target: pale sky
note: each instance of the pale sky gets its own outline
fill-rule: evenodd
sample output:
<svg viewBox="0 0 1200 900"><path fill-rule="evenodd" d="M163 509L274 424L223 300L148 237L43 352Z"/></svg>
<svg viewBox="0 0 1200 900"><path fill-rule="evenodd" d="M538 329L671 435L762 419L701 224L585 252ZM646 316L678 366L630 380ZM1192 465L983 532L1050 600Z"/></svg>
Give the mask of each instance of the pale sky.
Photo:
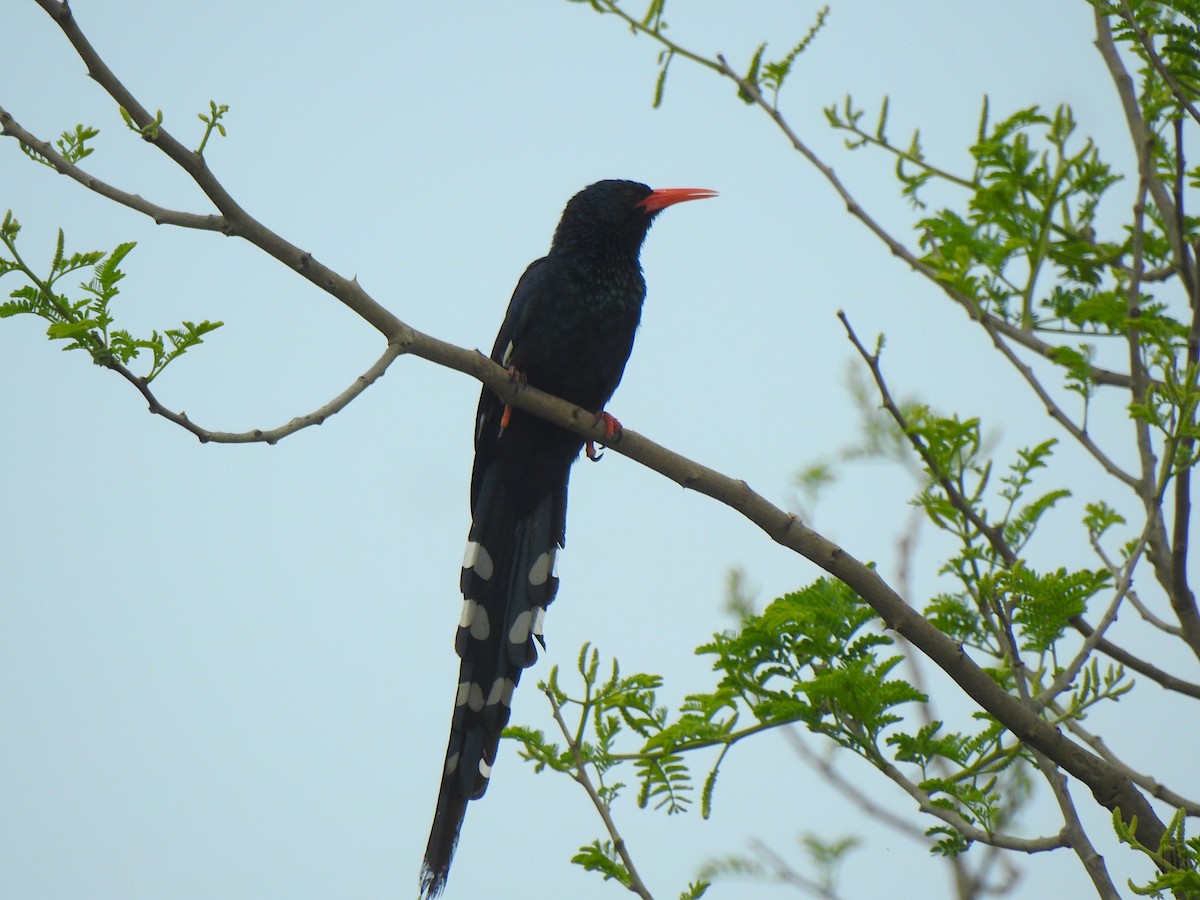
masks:
<svg viewBox="0 0 1200 900"><path fill-rule="evenodd" d="M46 341L38 320L0 321L0 507L8 511L0 569L0 895L16 898L412 897L438 785L459 663L453 651L477 383L407 358L337 417L272 446L210 446L151 414L129 384ZM843 308L865 340L887 333L884 363L896 392L984 422L1002 456L1060 433L960 311L885 251L759 111L741 104L729 83L677 59L660 110L651 109L657 47L578 3L351 4L75 0L71 8L103 58L175 135L194 147L209 100L229 104L228 137L209 143L208 162L247 211L348 277L412 326L459 345L488 349L522 269L545 251L564 202L582 186L605 177L719 190L720 199L666 210L642 253L650 291L634 355L610 408L627 427L749 484L781 506L794 502L793 473L853 441L860 420L844 383L854 354L834 313ZM246 243L158 226L29 161L6 140L0 143L0 206L20 219L25 258L48 262L58 226L74 251L137 241L117 305L118 323L138 332L206 318L227 323L154 383L160 400L215 431L275 427L341 393L384 349L379 335L335 301ZM929 155L966 174L983 93L996 115L1064 101L1119 168L1131 158L1083 1L839 3L784 91L784 114L878 218L910 244L912 213L898 198L889 158L847 151L820 111L851 92L872 118L887 93L897 142L920 126ZM534 686L555 664L570 672L584 640L633 670L665 675L664 701L713 687L715 677L692 650L722 628L725 575L740 565L763 603L818 576L814 566L775 545L739 515L613 454L575 469L561 590L545 622L549 649L518 691L512 721L551 731L549 708ZM864 835L841 880L844 897L949 897L948 868L839 799L773 734L735 750L724 765L711 821L636 810L632 787L614 814L652 891L674 898L709 858L762 838L800 867L799 834ZM505 741L486 798L470 807L446 897L616 897L622 890L568 862L604 829L581 790L563 777L536 776ZM103 132L86 166L99 177L167 206L211 212L184 174L130 134L50 19L30 0L8 0L0 11L6 58L0 105L43 138L85 121ZM895 467L864 464L846 468L809 523L891 577L913 486ZM816 4L703 2L667 6L674 40L745 65L761 40L779 57L812 25ZM1077 509L1113 489L1094 467L1065 452L1051 479L1078 492L1034 551L1040 559L1084 559ZM1022 860L1021 899L1089 891L1079 862L1064 852ZM865 765L846 758L843 770L892 809L913 815L911 800ZM942 544L927 533L915 560L914 605L933 593ZM1172 760L1128 730L1112 737L1166 777ZM723 882L708 897L792 897L785 889ZM938 687L948 716L967 710L954 687Z"/></svg>

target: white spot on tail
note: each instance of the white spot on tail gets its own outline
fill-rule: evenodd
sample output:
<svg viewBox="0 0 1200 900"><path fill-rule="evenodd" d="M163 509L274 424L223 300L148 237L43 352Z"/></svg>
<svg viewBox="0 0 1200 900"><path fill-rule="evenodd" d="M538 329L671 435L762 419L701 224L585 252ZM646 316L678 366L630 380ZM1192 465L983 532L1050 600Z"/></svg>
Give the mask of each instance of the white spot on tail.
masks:
<svg viewBox="0 0 1200 900"><path fill-rule="evenodd" d="M493 767L487 763L485 759L481 758L479 762L479 771L481 776L486 779L490 779L490 774Z"/></svg>
<svg viewBox="0 0 1200 900"><path fill-rule="evenodd" d="M498 677L493 684L486 701L486 705L491 706L501 703L507 707L511 707L511 701L515 686L514 682L510 679L502 677Z"/></svg>
<svg viewBox="0 0 1200 900"><path fill-rule="evenodd" d="M457 767L460 754L456 752L447 759L444 771L444 774L448 774L454 771Z"/></svg>
<svg viewBox="0 0 1200 900"><path fill-rule="evenodd" d="M474 611L473 617L470 626L470 633L473 638L480 641L486 640L490 632L489 618L485 608L477 605Z"/></svg>
<svg viewBox="0 0 1200 900"><path fill-rule="evenodd" d="M532 612L528 610L522 612L515 618L508 634L508 638L511 643L519 645L524 644L529 638L532 619Z"/></svg>
<svg viewBox="0 0 1200 900"><path fill-rule="evenodd" d="M513 342L511 340L505 349L502 360L502 365L506 367L508 366L511 359L514 348Z"/></svg>
<svg viewBox="0 0 1200 900"><path fill-rule="evenodd" d="M472 685L470 682L461 682L458 687L455 703L456 707L464 705L467 701L469 692Z"/></svg>
<svg viewBox="0 0 1200 900"><path fill-rule="evenodd" d="M487 550L477 542L469 541L466 546L462 569L474 569L479 578L486 581L493 575L493 562Z"/></svg>
<svg viewBox="0 0 1200 900"><path fill-rule="evenodd" d="M539 586L545 583L553 570L555 562L555 553L553 550L539 555L530 570L528 577L529 584L533 586Z"/></svg>
<svg viewBox="0 0 1200 900"><path fill-rule="evenodd" d="M544 607L536 607L534 614L532 626L532 633L540 637L543 635L543 625L546 611Z"/></svg>
<svg viewBox="0 0 1200 900"><path fill-rule="evenodd" d="M459 628L469 628L473 619L476 605L476 601L468 598L464 602L459 624Z"/></svg>
<svg viewBox="0 0 1200 900"><path fill-rule="evenodd" d="M475 712L481 711L484 706L484 698L480 685L476 683L471 683L468 692L467 703L471 710Z"/></svg>

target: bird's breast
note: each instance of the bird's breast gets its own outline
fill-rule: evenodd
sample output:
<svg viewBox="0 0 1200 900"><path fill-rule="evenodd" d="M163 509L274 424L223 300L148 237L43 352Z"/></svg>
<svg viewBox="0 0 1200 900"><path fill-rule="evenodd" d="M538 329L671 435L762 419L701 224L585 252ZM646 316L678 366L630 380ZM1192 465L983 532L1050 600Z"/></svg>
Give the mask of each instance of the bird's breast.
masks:
<svg viewBox="0 0 1200 900"><path fill-rule="evenodd" d="M619 382L630 353L640 318L645 288L639 270L600 279L580 279L549 300L531 331L533 346L525 372L530 383L588 409L599 410L606 403Z"/></svg>

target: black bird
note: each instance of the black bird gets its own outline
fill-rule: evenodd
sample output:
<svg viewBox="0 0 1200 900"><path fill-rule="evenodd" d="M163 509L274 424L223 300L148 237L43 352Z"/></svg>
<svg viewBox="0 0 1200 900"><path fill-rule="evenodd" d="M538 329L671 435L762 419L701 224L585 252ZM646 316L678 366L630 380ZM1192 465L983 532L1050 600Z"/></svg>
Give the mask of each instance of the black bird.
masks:
<svg viewBox="0 0 1200 900"><path fill-rule="evenodd" d="M468 802L484 795L520 674L538 658L534 640L542 642L542 619L558 588L554 556L564 545L569 470L586 441L524 411L508 407L486 386L481 392L475 426L475 458L470 492L472 520L461 576L464 605L454 645L462 663L437 806L420 877L421 897L434 898L444 889ZM606 180L591 185L571 198L564 211L547 256L530 264L517 285L490 356L514 377L604 417L608 437L619 432L619 423L602 410L620 381L631 350L646 291L638 254L655 215L671 204L715 196L713 191L698 189L653 189L634 181Z"/></svg>

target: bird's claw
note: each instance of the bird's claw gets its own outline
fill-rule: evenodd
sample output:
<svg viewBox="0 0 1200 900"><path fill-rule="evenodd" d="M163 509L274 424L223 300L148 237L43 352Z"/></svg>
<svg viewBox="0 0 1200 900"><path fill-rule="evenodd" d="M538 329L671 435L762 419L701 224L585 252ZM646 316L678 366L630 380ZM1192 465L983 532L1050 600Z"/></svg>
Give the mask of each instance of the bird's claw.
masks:
<svg viewBox="0 0 1200 900"><path fill-rule="evenodd" d="M609 446L619 441L622 433L621 423L613 416L606 412L602 411L596 414L595 424L599 425L602 420L605 426L604 431L604 443L600 446ZM594 462L599 461L603 454L597 451L595 442L588 440L585 446L588 459ZM609 440L615 437L615 440Z"/></svg>
<svg viewBox="0 0 1200 900"><path fill-rule="evenodd" d="M507 370L510 381L514 384L514 388L517 392L527 385L527 377L514 366L509 366ZM499 426L501 434L506 429L510 421L512 412L512 408L511 404L505 404Z"/></svg>
<svg viewBox="0 0 1200 900"><path fill-rule="evenodd" d="M527 384L527 376L514 366L508 366L507 371L510 381L514 382L516 389L519 390Z"/></svg>

